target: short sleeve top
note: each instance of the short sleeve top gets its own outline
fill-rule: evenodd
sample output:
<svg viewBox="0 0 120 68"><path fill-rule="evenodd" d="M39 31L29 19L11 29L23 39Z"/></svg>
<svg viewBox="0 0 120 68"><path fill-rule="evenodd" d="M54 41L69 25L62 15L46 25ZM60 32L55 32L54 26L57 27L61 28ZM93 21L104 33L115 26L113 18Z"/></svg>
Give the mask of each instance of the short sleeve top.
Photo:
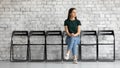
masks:
<svg viewBox="0 0 120 68"><path fill-rule="evenodd" d="M68 31L71 33L77 33L77 31L78 25L82 25L81 24L80 20L72 20L66 19L64 22L64 26L68 26Z"/></svg>

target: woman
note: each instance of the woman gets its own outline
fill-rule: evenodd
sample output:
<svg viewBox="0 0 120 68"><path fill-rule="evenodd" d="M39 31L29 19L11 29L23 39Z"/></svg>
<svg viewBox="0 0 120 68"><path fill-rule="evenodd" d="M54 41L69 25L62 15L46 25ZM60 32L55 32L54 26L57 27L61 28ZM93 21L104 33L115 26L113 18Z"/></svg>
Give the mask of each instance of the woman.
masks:
<svg viewBox="0 0 120 68"><path fill-rule="evenodd" d="M68 18L64 21L64 25L65 31L67 33L66 42L67 46L68 44L67 48L67 52L64 58L67 60L69 59L70 50L71 52L72 50L73 58L73 63L77 64L77 55L76 57L77 51L77 47L76 47L79 43L80 45L80 27L81 23L77 18L76 13L76 9L74 8L70 8L68 12Z"/></svg>

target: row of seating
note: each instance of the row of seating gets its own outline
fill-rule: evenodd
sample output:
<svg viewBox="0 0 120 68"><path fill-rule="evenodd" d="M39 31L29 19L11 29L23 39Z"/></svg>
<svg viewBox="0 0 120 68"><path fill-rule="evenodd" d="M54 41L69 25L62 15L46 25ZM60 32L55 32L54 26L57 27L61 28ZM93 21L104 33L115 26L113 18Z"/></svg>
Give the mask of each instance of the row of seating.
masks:
<svg viewBox="0 0 120 68"><path fill-rule="evenodd" d="M19 61L17 62L24 61L71 61L72 59L72 54L70 54L70 59L68 60L63 59L66 52L67 48L65 41L67 35L66 35L65 31L29 31L31 32L25 31L13 31L11 39L10 57L10 61ZM85 31L81 31L80 42L79 46L77 47L78 51L78 60L83 61L114 61L115 59L115 40L114 31L112 30L101 30L97 31L91 30L83 30Z"/></svg>

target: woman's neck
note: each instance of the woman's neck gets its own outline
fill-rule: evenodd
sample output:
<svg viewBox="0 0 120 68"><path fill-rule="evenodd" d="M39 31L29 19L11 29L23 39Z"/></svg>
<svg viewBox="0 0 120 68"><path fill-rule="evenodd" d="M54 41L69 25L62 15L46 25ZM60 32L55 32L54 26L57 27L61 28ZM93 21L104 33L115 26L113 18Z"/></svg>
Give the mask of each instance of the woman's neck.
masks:
<svg viewBox="0 0 120 68"><path fill-rule="evenodd" d="M75 17L71 17L70 20L75 20Z"/></svg>

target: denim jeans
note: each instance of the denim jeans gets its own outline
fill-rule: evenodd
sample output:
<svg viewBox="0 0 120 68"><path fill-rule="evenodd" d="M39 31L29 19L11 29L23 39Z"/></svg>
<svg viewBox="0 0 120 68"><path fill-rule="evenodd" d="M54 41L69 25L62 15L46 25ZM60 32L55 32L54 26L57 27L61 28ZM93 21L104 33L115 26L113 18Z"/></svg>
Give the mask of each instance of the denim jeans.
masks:
<svg viewBox="0 0 120 68"><path fill-rule="evenodd" d="M74 55L76 55L78 50L77 49L77 45L80 44L80 35L72 37L71 36L67 36L66 39L66 44L68 45L67 50L71 50L74 57Z"/></svg>

